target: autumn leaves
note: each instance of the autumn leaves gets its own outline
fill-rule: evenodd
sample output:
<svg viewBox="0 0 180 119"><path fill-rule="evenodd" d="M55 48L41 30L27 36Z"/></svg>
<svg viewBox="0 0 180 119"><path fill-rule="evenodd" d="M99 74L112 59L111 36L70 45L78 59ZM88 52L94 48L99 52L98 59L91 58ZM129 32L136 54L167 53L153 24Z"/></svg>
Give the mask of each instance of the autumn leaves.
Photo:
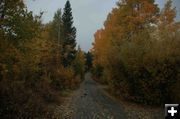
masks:
<svg viewBox="0 0 180 119"><path fill-rule="evenodd" d="M24 118L28 119L37 118L48 118L52 119L57 117L53 117L53 109L49 109L49 104L56 103L61 103L61 97L63 92L67 90L76 89L79 85L84 75L84 63L85 65L84 52L80 48L76 51L76 30L73 24L73 18L70 3L68 0L64 9L64 13L61 17L60 10L57 11L52 22L45 24L41 23L41 14L38 16L34 16L33 13L28 11L24 4L22 0L2 0L0 3L0 55L0 103L0 117L3 119L11 118L16 119Z"/></svg>
<svg viewBox="0 0 180 119"><path fill-rule="evenodd" d="M163 104L166 102L176 102L179 98L172 88L173 87L177 91L180 84L179 77L179 72L180 54L178 53L180 50L178 45L180 45L179 36L180 36L178 22L175 22L175 15L176 13L174 8L172 8L172 1L170 0L167 2L162 10L159 10L158 6L154 2L154 0L125 0L118 2L118 6L112 10L104 24L104 28L99 30L95 34L95 40L93 44L92 52L94 56L94 75L96 79L102 80L108 83L112 91L115 95L120 96L126 99L146 104Z"/></svg>

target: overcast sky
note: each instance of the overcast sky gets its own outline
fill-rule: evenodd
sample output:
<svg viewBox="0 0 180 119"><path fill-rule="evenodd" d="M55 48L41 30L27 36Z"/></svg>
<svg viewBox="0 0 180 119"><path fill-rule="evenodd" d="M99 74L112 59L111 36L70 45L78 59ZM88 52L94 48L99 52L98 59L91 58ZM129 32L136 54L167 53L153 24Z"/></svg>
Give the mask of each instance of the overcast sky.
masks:
<svg viewBox="0 0 180 119"><path fill-rule="evenodd" d="M93 35L96 31L97 29L102 28L104 22L109 12L111 12L112 8L115 7L116 3L119 0L70 0L71 3L74 20L74 25L77 29L77 42L83 50L87 51L91 48L93 40ZM44 11L45 12L42 19L43 21L43 23L47 23L53 19L54 14L57 10L59 8L64 8L64 3L65 5L66 0L25 0L28 10L33 11L35 15L36 13L37 15L40 11ZM176 7L180 12L180 0L174 0L174 5L175 3ZM157 2L161 8L164 4L165 0L156 0L156 4Z"/></svg>

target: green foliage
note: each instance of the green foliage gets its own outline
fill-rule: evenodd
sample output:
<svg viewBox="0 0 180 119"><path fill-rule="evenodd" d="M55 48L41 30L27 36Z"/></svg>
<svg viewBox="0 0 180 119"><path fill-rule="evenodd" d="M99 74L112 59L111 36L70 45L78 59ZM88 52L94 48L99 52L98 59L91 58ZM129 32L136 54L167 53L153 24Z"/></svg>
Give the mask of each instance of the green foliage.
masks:
<svg viewBox="0 0 180 119"><path fill-rule="evenodd" d="M85 55L86 62L85 63L86 67L86 71L90 71L92 69L92 65L93 57L91 53L92 52L89 52L85 53Z"/></svg>
<svg viewBox="0 0 180 119"><path fill-rule="evenodd" d="M78 52L76 55L76 51L75 47L76 45L75 41L76 35L76 30L74 26L73 28L73 19L71 10L71 6L69 1L67 1L65 5L64 12L62 16L60 8L55 14L52 23L48 24L49 26L49 40L53 43L52 54L54 54L52 59L54 59L55 69L52 69L48 71L52 86L59 90L73 89L79 86L80 81L83 77L84 73L84 61L81 50L78 50Z"/></svg>
<svg viewBox="0 0 180 119"><path fill-rule="evenodd" d="M74 70L76 75L80 75L80 78L83 79L84 78L85 66L85 57L83 52L80 48L79 46L77 53L76 52L76 57L73 63Z"/></svg>
<svg viewBox="0 0 180 119"><path fill-rule="evenodd" d="M53 47L55 48L51 48L52 50L52 54L56 55L56 61L54 61L57 66L61 66L59 65L62 64L62 57L63 39L62 37L63 33L63 29L62 16L61 9L58 9L56 13L54 14L54 18L52 22L47 25L49 27L48 32L49 32L47 37L50 38L47 40L49 40L53 43Z"/></svg>
<svg viewBox="0 0 180 119"><path fill-rule="evenodd" d="M62 24L63 26L62 21L62 14L61 9L58 9L54 16L54 18L51 24L50 33L49 34L49 38L56 41L57 43L59 39L59 41L63 39L61 38L63 29Z"/></svg>
<svg viewBox="0 0 180 119"><path fill-rule="evenodd" d="M63 40L63 64L64 66L68 66L72 64L73 60L74 60L76 55L75 56L76 52L75 48L76 46L76 40L75 42L76 36L76 29L73 25L73 19L71 6L69 0L68 0L65 5L64 12L62 17L63 25L63 36L62 34Z"/></svg>
<svg viewBox="0 0 180 119"><path fill-rule="evenodd" d="M100 78L102 76L103 72L103 67L102 66L97 64L94 68L93 71L92 71L94 76L98 78Z"/></svg>
<svg viewBox="0 0 180 119"><path fill-rule="evenodd" d="M32 12L28 12L24 4L21 0L13 0L15 1L7 0L2 0L2 2L0 4L1 7L0 12L0 16L1 20L0 24L0 28L3 32L3 35L5 35L7 39L8 40L17 45L23 44L22 43L23 41L32 39L38 35L40 31L40 20L41 16L42 15L33 17L33 16Z"/></svg>
<svg viewBox="0 0 180 119"><path fill-rule="evenodd" d="M0 109L0 117L3 119L21 119L44 118L52 118L53 110L48 107L50 103L61 103L59 94L61 94L63 90L70 89L74 89L78 87L80 83L80 77L76 75L72 64L67 67L62 66L63 57L62 56L62 42L57 42L63 39L63 37L60 39L59 35L63 35L63 27L61 19L61 11L59 10L55 14L53 22L45 25L41 25L41 17L42 13L38 16L33 16L33 12L28 12L22 0L2 0L0 3L0 55L0 102L1 100ZM81 61L81 57L77 56L76 60ZM82 62L78 62L77 64L79 67L79 63L84 63ZM82 74L83 70L81 69L80 71ZM82 69L83 65L80 64ZM75 35L74 29L73 34ZM75 48L75 45L72 46Z"/></svg>

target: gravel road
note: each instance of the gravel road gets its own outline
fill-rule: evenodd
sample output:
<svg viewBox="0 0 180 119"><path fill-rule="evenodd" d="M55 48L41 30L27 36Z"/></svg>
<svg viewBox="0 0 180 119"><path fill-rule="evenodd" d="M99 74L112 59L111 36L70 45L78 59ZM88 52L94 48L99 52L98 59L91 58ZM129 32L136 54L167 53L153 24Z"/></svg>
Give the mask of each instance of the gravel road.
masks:
<svg viewBox="0 0 180 119"><path fill-rule="evenodd" d="M67 103L70 103L64 107L61 107L61 108L64 112L65 115L60 118L67 119L126 119L126 116L120 104L116 102L108 96L103 91L100 87L95 81L91 79L91 74L89 73L87 73L85 77L85 79L78 90L74 92L74 93L71 97Z"/></svg>

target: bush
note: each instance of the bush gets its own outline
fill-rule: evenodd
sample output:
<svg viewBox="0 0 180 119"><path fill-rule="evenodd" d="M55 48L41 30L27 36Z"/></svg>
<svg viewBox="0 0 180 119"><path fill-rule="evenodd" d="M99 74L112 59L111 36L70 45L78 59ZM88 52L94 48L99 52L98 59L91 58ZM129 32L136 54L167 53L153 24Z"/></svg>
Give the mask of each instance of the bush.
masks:
<svg viewBox="0 0 180 119"><path fill-rule="evenodd" d="M175 22L176 11L172 7L172 1L170 0L167 3L160 13L156 4L151 0L148 2L139 1L136 3L133 1L119 2L118 6L109 14L103 28L99 30L95 33L95 43L93 43L92 54L93 52L94 58L93 65L95 66L93 72L94 76L103 81L105 76L113 93L118 96L121 96L126 99L136 102L145 104L156 105L160 105L166 103L174 102L178 103L179 96L179 79L180 57L180 46L179 48L180 42L179 36L180 38L179 22ZM133 11L134 7L129 7L133 4L143 4L143 6L138 10ZM146 9L149 5L153 9ZM175 88L176 92L172 90L172 87Z"/></svg>
<svg viewBox="0 0 180 119"><path fill-rule="evenodd" d="M101 65L97 64L97 66L96 64L92 71L93 75L98 78L100 78L102 76L103 72L103 67Z"/></svg>
<svg viewBox="0 0 180 119"><path fill-rule="evenodd" d="M76 78L78 79L74 78L76 77L74 73L73 68L69 67L62 67L58 69L55 75L55 77L51 77L52 83L51 81L52 87L54 87L56 89L60 90L73 89L77 87L78 87L79 83L80 83L80 79Z"/></svg>
<svg viewBox="0 0 180 119"><path fill-rule="evenodd" d="M34 93L31 89L24 87L24 85L22 81L1 81L0 84L1 89L0 90L0 97L1 95L0 102L1 100L0 109L0 113L1 119L25 119L23 118L30 119L45 116L46 114L47 109L42 98L35 92Z"/></svg>

